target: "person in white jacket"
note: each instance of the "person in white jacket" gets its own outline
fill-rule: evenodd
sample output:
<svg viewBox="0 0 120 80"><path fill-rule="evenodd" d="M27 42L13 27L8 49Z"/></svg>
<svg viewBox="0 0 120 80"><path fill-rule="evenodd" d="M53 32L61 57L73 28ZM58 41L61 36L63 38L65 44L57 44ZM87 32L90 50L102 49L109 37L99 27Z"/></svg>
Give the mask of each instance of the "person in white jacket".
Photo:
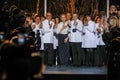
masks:
<svg viewBox="0 0 120 80"><path fill-rule="evenodd" d="M97 50L96 55L97 55L99 56L95 58L99 58L98 59L94 61L98 61L96 63L97 66L101 66L105 64L106 62L105 63L106 57L106 51L105 44L102 37L103 31L104 31L103 26L104 26L103 23L103 19L99 17L96 19L95 28L95 33L97 44Z"/></svg>
<svg viewBox="0 0 120 80"><path fill-rule="evenodd" d="M84 23L83 32L82 46L82 48L86 49L85 50L86 61L86 65L90 66L94 65L94 51L97 47L95 35L95 22L91 20L91 16L89 15L87 15ZM86 23L88 24L85 24Z"/></svg>
<svg viewBox="0 0 120 80"><path fill-rule="evenodd" d="M51 21L52 15L50 12L47 12L46 15L46 19L42 22L44 34L43 36L44 50L45 54L44 58L45 60L45 64L49 65L50 66L54 65L54 51L53 46L54 40L53 29L54 23L55 22Z"/></svg>
<svg viewBox="0 0 120 80"><path fill-rule="evenodd" d="M42 39L43 33L42 24L40 20L40 16L38 15L36 15L35 18L35 23L34 21L31 25L33 32L35 32L35 42L34 43L36 47L38 50L38 51L43 50L43 43Z"/></svg>
<svg viewBox="0 0 120 80"><path fill-rule="evenodd" d="M82 33L83 25L82 20L81 22L78 18L78 14L77 13L73 13L72 18L71 24L70 35L69 41L71 46L72 51L73 63L72 65L75 66L80 66L82 63L84 57L83 54L84 56L83 49L81 48L82 42Z"/></svg>

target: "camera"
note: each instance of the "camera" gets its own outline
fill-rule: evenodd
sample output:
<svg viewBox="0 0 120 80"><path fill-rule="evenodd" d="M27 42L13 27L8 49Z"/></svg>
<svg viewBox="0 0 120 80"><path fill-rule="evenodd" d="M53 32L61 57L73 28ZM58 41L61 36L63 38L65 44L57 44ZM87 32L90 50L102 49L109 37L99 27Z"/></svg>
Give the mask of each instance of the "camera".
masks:
<svg viewBox="0 0 120 80"><path fill-rule="evenodd" d="M40 37L40 30L37 30L36 37Z"/></svg>
<svg viewBox="0 0 120 80"><path fill-rule="evenodd" d="M29 40L29 36L28 33L25 33L24 35L26 40Z"/></svg>
<svg viewBox="0 0 120 80"><path fill-rule="evenodd" d="M78 30L76 29L71 30L74 32L75 32Z"/></svg>
<svg viewBox="0 0 120 80"><path fill-rule="evenodd" d="M0 32L0 41L4 40L4 32Z"/></svg>
<svg viewBox="0 0 120 80"><path fill-rule="evenodd" d="M20 33L18 35L18 43L19 45L23 45L25 42L25 38L24 34Z"/></svg>
<svg viewBox="0 0 120 80"><path fill-rule="evenodd" d="M3 34L0 34L0 40L3 40L4 38Z"/></svg>
<svg viewBox="0 0 120 80"><path fill-rule="evenodd" d="M81 33L84 35L85 35L85 32Z"/></svg>

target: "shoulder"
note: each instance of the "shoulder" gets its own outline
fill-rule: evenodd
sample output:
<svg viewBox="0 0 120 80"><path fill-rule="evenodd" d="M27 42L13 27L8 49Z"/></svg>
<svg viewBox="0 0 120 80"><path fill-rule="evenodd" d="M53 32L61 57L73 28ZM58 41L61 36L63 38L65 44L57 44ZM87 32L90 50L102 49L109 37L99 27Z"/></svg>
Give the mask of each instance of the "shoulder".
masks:
<svg viewBox="0 0 120 80"><path fill-rule="evenodd" d="M61 22L57 25L60 25L64 23Z"/></svg>
<svg viewBox="0 0 120 80"><path fill-rule="evenodd" d="M82 21L78 19L77 22L82 24L83 22Z"/></svg>
<svg viewBox="0 0 120 80"><path fill-rule="evenodd" d="M49 20L45 19L45 20L41 22L44 23L45 23Z"/></svg>

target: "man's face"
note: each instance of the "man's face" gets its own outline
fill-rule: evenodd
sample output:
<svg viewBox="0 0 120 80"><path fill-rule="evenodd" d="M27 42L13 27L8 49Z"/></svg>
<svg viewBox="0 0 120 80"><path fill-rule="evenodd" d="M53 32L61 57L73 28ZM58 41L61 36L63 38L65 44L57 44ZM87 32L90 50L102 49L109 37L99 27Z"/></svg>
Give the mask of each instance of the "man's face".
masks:
<svg viewBox="0 0 120 80"><path fill-rule="evenodd" d="M111 15L112 13L116 13L116 9L117 10L115 5L111 5L110 7L110 11Z"/></svg>
<svg viewBox="0 0 120 80"><path fill-rule="evenodd" d="M77 20L78 19L78 15L77 14L73 14L72 16L73 20Z"/></svg>
<svg viewBox="0 0 120 80"><path fill-rule="evenodd" d="M67 13L66 16L67 20L70 20L71 18L71 13Z"/></svg>
<svg viewBox="0 0 120 80"><path fill-rule="evenodd" d="M52 16L52 14L51 13L47 13L46 15L46 19L51 20Z"/></svg>

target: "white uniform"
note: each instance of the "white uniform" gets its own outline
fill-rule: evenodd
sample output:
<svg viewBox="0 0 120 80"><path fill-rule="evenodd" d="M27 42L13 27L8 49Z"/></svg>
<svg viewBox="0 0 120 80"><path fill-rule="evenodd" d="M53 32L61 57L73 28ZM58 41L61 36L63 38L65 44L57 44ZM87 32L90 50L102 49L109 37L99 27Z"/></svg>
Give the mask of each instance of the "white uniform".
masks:
<svg viewBox="0 0 120 80"><path fill-rule="evenodd" d="M82 48L96 48L97 47L96 40L94 32L95 28L95 23L93 21L89 21L88 24L88 26L84 26L83 29L83 33L84 33L82 41Z"/></svg>
<svg viewBox="0 0 120 80"><path fill-rule="evenodd" d="M71 22L72 26L71 24L70 35L69 42L82 42L82 33L83 23L79 20L77 19L76 23L78 24L76 26L74 20ZM73 32L73 29L76 29L76 32Z"/></svg>
<svg viewBox="0 0 120 80"><path fill-rule="evenodd" d="M42 22L43 26L43 29L44 33L43 37L44 47L45 56L44 57L45 60L44 61L45 64L49 65L53 65L54 63L54 57L55 59L54 54L54 46L53 48L54 44L54 39L53 30L54 22L50 21L46 19Z"/></svg>
<svg viewBox="0 0 120 80"><path fill-rule="evenodd" d="M43 36L43 42L46 43L52 43L53 44L54 43L54 39L53 30L54 22L50 21L50 23L47 19L42 22L43 26L44 35ZM48 27L53 26L50 28Z"/></svg>
<svg viewBox="0 0 120 80"><path fill-rule="evenodd" d="M58 45L58 40L57 36L58 38L57 33L57 28L54 28L53 31L54 34L57 34L55 35L54 36L54 49L57 49Z"/></svg>
<svg viewBox="0 0 120 80"><path fill-rule="evenodd" d="M69 29L67 25L69 24L66 22L65 21L65 26L67 26L67 28L65 28L65 29L61 31L61 30L63 26L63 22L60 22L58 25L57 30L57 34L68 34L68 29Z"/></svg>
<svg viewBox="0 0 120 80"><path fill-rule="evenodd" d="M36 38L37 30L41 31L40 32L41 42L41 46L40 50L44 50L43 37L42 33L43 35L43 29L39 28L40 24L39 22L39 24L33 23L31 24L36 26L35 27L33 30L35 32L35 36Z"/></svg>
<svg viewBox="0 0 120 80"><path fill-rule="evenodd" d="M105 45L105 43L104 43L102 38L103 30L102 26L104 25L99 26L99 23L96 23L95 26L95 33L96 37L97 45ZM98 29L102 30L101 31L101 33L98 33L97 30Z"/></svg>

